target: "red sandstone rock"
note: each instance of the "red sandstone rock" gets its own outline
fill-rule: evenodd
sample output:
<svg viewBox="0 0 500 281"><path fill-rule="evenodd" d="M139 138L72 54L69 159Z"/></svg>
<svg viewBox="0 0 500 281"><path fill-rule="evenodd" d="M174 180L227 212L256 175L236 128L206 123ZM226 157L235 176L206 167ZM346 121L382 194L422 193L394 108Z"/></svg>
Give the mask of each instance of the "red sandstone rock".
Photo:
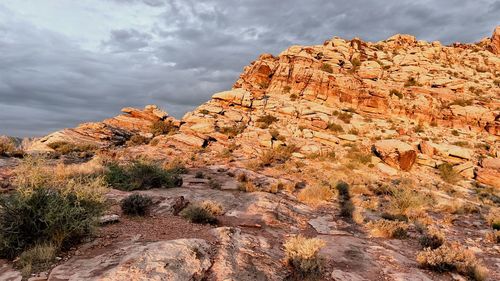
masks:
<svg viewBox="0 0 500 281"><path fill-rule="evenodd" d="M377 141L374 145L374 151L385 163L389 165L400 169L406 171L410 170L416 159L416 152L413 147L405 143L398 140L383 140Z"/></svg>

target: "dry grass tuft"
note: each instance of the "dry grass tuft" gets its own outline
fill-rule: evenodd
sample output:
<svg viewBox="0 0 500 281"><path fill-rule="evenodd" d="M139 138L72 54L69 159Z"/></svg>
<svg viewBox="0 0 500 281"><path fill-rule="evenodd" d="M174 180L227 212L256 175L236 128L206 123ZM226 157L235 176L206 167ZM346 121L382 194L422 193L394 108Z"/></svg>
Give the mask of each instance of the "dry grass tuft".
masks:
<svg viewBox="0 0 500 281"><path fill-rule="evenodd" d="M285 251L285 260L288 265L292 267L297 278L307 278L321 275L322 260L318 254L321 249L325 244L325 242L316 238L306 238L299 235L299 236L288 238L284 245Z"/></svg>
<svg viewBox="0 0 500 281"><path fill-rule="evenodd" d="M56 258L57 248L52 245L49 244L45 245L37 245L21 254L16 262L16 267L20 268L22 274L25 278L29 278L33 272L40 272L48 269L55 259Z"/></svg>
<svg viewBox="0 0 500 281"><path fill-rule="evenodd" d="M399 239L407 237L407 233L408 225L406 222L398 221L393 221L382 219L381 220L373 221L367 224L367 226L370 230L371 234L375 237L392 238L397 238Z"/></svg>
<svg viewBox="0 0 500 281"><path fill-rule="evenodd" d="M453 271L478 281L485 280L487 277L487 270L476 258L473 252L464 248L459 243L447 243L434 250L428 248L418 253L417 258L417 262L423 267L439 272L446 272Z"/></svg>
<svg viewBox="0 0 500 281"><path fill-rule="evenodd" d="M333 199L334 193L329 187L321 185L313 185L305 188L300 191L297 196L298 200L308 205L317 206L324 202Z"/></svg>

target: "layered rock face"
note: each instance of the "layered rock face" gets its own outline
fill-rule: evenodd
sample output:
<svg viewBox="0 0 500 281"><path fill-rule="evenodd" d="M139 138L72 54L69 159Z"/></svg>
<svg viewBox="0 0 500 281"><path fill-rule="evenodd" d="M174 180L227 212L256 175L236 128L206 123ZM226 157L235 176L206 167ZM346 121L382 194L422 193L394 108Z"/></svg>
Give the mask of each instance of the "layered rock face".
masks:
<svg viewBox="0 0 500 281"><path fill-rule="evenodd" d="M383 173L394 174L399 170L410 171L414 163L434 168L445 162L457 165L459 173L470 178L478 174L484 183L491 183L491 171L485 173L479 162L479 158L498 157L500 128L500 84L499 29L497 26L492 37L475 44L456 44L445 46L438 42L420 41L409 35L397 35L380 42L365 42L359 39L347 40L335 37L316 46L292 46L277 56L265 54L247 66L231 90L214 94L212 99L186 115L179 121L152 105L142 110L123 108L124 114L101 122L83 124L74 129L67 129L40 139L31 146L31 150L44 150L51 143L61 141L73 143L89 142L100 146L119 145L136 133L150 137L152 123L159 122L174 124L175 130L167 135L155 136L155 145L181 153L195 147L207 147L220 152L230 144L238 147L242 159L251 159L268 149L294 145L297 149L292 157L303 158L313 155L334 152L339 157L349 157L349 148L355 146L368 151L375 145L374 155L381 159L372 161ZM379 139L391 139L383 142L376 143Z"/></svg>

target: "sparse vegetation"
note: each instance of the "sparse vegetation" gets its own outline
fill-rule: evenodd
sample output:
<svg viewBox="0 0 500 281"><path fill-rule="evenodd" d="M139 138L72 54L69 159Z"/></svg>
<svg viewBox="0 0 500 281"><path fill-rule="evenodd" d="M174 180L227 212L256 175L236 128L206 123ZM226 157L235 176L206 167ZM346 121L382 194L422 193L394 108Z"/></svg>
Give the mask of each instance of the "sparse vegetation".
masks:
<svg viewBox="0 0 500 281"><path fill-rule="evenodd" d="M421 192L416 191L409 188L393 188L390 193L389 206L389 210L391 214L398 215L403 215L408 217L412 215L416 214L424 208L431 202L431 198Z"/></svg>
<svg viewBox="0 0 500 281"><path fill-rule="evenodd" d="M12 156L12 154L16 152L16 149L14 144L10 139L1 137L3 138L0 138L0 156Z"/></svg>
<svg viewBox="0 0 500 281"><path fill-rule="evenodd" d="M266 129L273 123L278 121L279 119L273 115L267 114L258 118L256 121L257 122L261 124L259 128Z"/></svg>
<svg viewBox="0 0 500 281"><path fill-rule="evenodd" d="M476 258L473 252L464 248L459 243L446 243L436 249L427 248L417 254L417 262L423 267L439 272L450 272L448 271L456 272L472 279L480 281L485 280L487 276L487 270Z"/></svg>
<svg viewBox="0 0 500 281"><path fill-rule="evenodd" d="M457 99L455 100L449 104L449 106L454 105L458 105L463 107L464 106L469 106L473 104L473 100L471 99Z"/></svg>
<svg viewBox="0 0 500 281"><path fill-rule="evenodd" d="M332 199L334 195L333 191L329 187L322 185L312 185L305 188L299 191L297 198L302 202L309 205L314 206L320 205L322 203L328 201Z"/></svg>
<svg viewBox="0 0 500 281"><path fill-rule="evenodd" d="M420 245L425 249L425 248L436 249L440 247L445 241L445 239L444 234L435 229L427 229L420 238L419 241Z"/></svg>
<svg viewBox="0 0 500 281"><path fill-rule="evenodd" d="M93 156L95 152L98 148L96 145L92 144L80 144L72 143L61 141L57 142L56 142L48 144L48 146L58 153L62 154L63 155L75 155L81 157L89 157Z"/></svg>
<svg viewBox="0 0 500 281"><path fill-rule="evenodd" d="M116 163L110 163L107 165L107 169L105 173L105 180L110 186L117 189L130 191L133 190L157 188L167 188L181 186L182 184L182 179L176 171L169 171L164 169L157 163L142 160L144 161L135 161L126 165L120 165Z"/></svg>
<svg viewBox="0 0 500 281"><path fill-rule="evenodd" d="M149 142L149 139L139 134L135 134L137 135L133 135L126 143L127 146L134 146L146 144Z"/></svg>
<svg viewBox="0 0 500 281"><path fill-rule="evenodd" d="M312 278L321 276L322 266L322 260L318 253L325 244L322 240L315 238L306 238L300 235L298 236L289 238L284 244L285 252L285 261L293 270L295 277L300 280L304 280L306 278Z"/></svg>
<svg viewBox="0 0 500 281"><path fill-rule="evenodd" d="M121 201L121 208L124 214L132 216L143 216L147 214L149 210L149 209L153 203L151 197L143 195L137 194L132 194L127 197Z"/></svg>
<svg viewBox="0 0 500 281"><path fill-rule="evenodd" d="M344 132L344 130L342 126L338 124L331 122L329 122L328 125L327 129L334 132Z"/></svg>
<svg viewBox="0 0 500 281"><path fill-rule="evenodd" d="M55 260L58 249L54 246L50 244L42 244L40 245L36 245L28 250L24 251L19 257L15 264L20 269L22 274L24 278L29 278L33 272L40 272L48 269Z"/></svg>
<svg viewBox="0 0 500 281"><path fill-rule="evenodd" d="M389 220L382 219L370 222L366 225L370 230L371 234L376 237L390 238L394 238L401 239L407 237L407 231L408 227L407 223L400 221L391 221Z"/></svg>
<svg viewBox="0 0 500 281"><path fill-rule="evenodd" d="M167 121L159 120L151 124L150 131L153 135L153 136L164 135L168 134L175 131L177 129L176 128L171 121Z"/></svg>
<svg viewBox="0 0 500 281"><path fill-rule="evenodd" d="M321 67L321 70L329 73L333 73L333 69L330 64L326 63L323 63Z"/></svg>
<svg viewBox="0 0 500 281"><path fill-rule="evenodd" d="M243 133L247 126L244 124L242 123L235 126L222 127L218 129L219 132L224 134L228 136L229 138L233 138L242 133Z"/></svg>
<svg viewBox="0 0 500 281"><path fill-rule="evenodd" d="M267 167L271 166L275 164L282 164L288 161L291 157L293 152L295 152L299 149L294 145L289 145L287 146L281 146L277 148L264 151L259 158L259 166L262 167Z"/></svg>
<svg viewBox="0 0 500 281"><path fill-rule="evenodd" d="M213 224L217 223L216 215L222 212L222 207L218 203L205 201L206 202L190 204L180 212L180 215L191 222L195 223L208 224Z"/></svg>
<svg viewBox="0 0 500 281"><path fill-rule="evenodd" d="M447 182L453 184L459 181L460 179L460 175L453 169L453 165L452 165L448 163L444 163L440 165L439 164L438 169L439 173L442 179Z"/></svg>

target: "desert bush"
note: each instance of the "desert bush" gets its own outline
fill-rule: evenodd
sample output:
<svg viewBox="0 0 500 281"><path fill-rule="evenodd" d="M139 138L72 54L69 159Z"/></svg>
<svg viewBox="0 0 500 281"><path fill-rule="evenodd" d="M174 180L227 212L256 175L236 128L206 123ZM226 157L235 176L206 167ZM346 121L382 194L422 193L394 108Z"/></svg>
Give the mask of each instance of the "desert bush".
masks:
<svg viewBox="0 0 500 281"><path fill-rule="evenodd" d="M188 173L188 169L187 169L185 164L184 161L179 158L175 158L165 164L164 167L167 171L171 173L180 175L181 174L186 174Z"/></svg>
<svg viewBox="0 0 500 281"><path fill-rule="evenodd" d="M209 200L204 200L206 201L202 201L200 204L201 207L206 210L213 215L216 216L222 215L224 212L223 208L221 204L215 201Z"/></svg>
<svg viewBox="0 0 500 281"><path fill-rule="evenodd" d="M256 121L257 122L261 124L260 128L266 129L273 123L278 121L279 119L276 117L270 114L266 114L258 118Z"/></svg>
<svg viewBox="0 0 500 281"><path fill-rule="evenodd" d="M423 234L419 239L419 242L423 249L424 248L436 249L438 248L445 242L445 238L444 234L436 229L426 229Z"/></svg>
<svg viewBox="0 0 500 281"><path fill-rule="evenodd" d="M431 198L420 192L407 188L393 188L390 193L389 204L389 210L392 214L410 216L417 211L421 210L427 206L430 202Z"/></svg>
<svg viewBox="0 0 500 281"><path fill-rule="evenodd" d="M227 135L229 138L233 138L242 133L243 133L247 126L244 124L240 124L236 126L230 126L218 128L218 131L223 134Z"/></svg>
<svg viewBox="0 0 500 281"><path fill-rule="evenodd" d="M327 63L323 63L321 66L321 70L329 73L333 73L333 69L331 65Z"/></svg>
<svg viewBox="0 0 500 281"><path fill-rule="evenodd" d="M491 231L486 233L486 237L485 235L486 241L493 243L500 244L500 230L493 230Z"/></svg>
<svg viewBox="0 0 500 281"><path fill-rule="evenodd" d="M214 213L214 210L218 210L211 204L203 203L195 203L189 205L180 212L180 215L184 218L194 223L209 224L213 224L217 223L216 213Z"/></svg>
<svg viewBox="0 0 500 281"><path fill-rule="evenodd" d="M213 189L221 189L222 185L220 182L215 179L211 178L208 183L209 187Z"/></svg>
<svg viewBox="0 0 500 281"><path fill-rule="evenodd" d="M455 100L449 104L449 106L454 105L465 106L469 106L473 104L473 100L471 99L457 99Z"/></svg>
<svg viewBox="0 0 500 281"><path fill-rule="evenodd" d="M341 125L330 122L329 124L328 122L328 126L327 129L334 132L344 132L344 130L342 126Z"/></svg>
<svg viewBox="0 0 500 281"><path fill-rule="evenodd" d="M52 148L55 151L61 154L66 155L75 155L77 154L82 157L88 157L93 156L98 148L95 144L83 144L71 143L63 141L58 141L60 142L56 142L48 144L48 147Z"/></svg>
<svg viewBox="0 0 500 281"><path fill-rule="evenodd" d="M262 153L259 158L259 165L262 167L268 167L273 165L274 164L283 164L289 160L294 152L298 151L298 148L294 145L289 145L287 146L280 146L277 148L267 150Z"/></svg>
<svg viewBox="0 0 500 281"><path fill-rule="evenodd" d="M487 217L486 215L486 220L489 225L495 230L500 230L500 208L491 208L489 211Z"/></svg>
<svg viewBox="0 0 500 281"><path fill-rule="evenodd" d="M332 199L334 195L333 191L329 187L322 185L311 185L299 191L297 196L298 200L304 203L309 205L316 206L324 202Z"/></svg>
<svg viewBox="0 0 500 281"><path fill-rule="evenodd" d="M153 203L151 197L143 195L137 194L132 194L127 197L120 202L121 209L124 214L132 216L143 216L147 214L150 208Z"/></svg>
<svg viewBox="0 0 500 281"><path fill-rule="evenodd" d="M134 146L146 144L149 142L149 139L139 134L138 134L131 136L129 140L126 143L127 146Z"/></svg>
<svg viewBox="0 0 500 281"><path fill-rule="evenodd" d="M289 238L284 244L285 254L285 261L293 270L297 278L304 278L319 277L321 274L323 261L319 255L319 252L323 246L324 248L325 242L320 239L314 238L306 238L300 235L298 236Z"/></svg>
<svg viewBox="0 0 500 281"><path fill-rule="evenodd" d="M153 136L164 135L168 134L175 131L177 129L176 128L171 121L167 121L159 120L157 121L156 121L151 124L150 131L153 135Z"/></svg>
<svg viewBox="0 0 500 281"><path fill-rule="evenodd" d="M23 252L15 263L16 267L20 268L22 275L26 278L30 277L33 272L41 272L47 270L55 260L58 249L54 246L50 244L43 244L41 245L36 245L32 248Z"/></svg>
<svg viewBox="0 0 500 281"><path fill-rule="evenodd" d="M444 181L452 184L457 183L460 179L461 178L459 174L453 169L453 165L448 163L444 163L440 165L439 164L438 169L439 173L441 177Z"/></svg>
<svg viewBox="0 0 500 281"><path fill-rule="evenodd" d="M182 179L177 173L166 170L157 163L146 161L135 161L126 165L120 165L116 163L111 163L107 164L107 170L104 177L107 183L112 187L117 189L129 191L134 190L157 188L168 188L182 186Z"/></svg>
<svg viewBox="0 0 500 281"><path fill-rule="evenodd" d="M407 237L407 231L408 227L407 223L399 221L393 221L382 219L381 220L373 221L367 224L367 226L370 230L371 234L375 237L392 238L397 238L399 239Z"/></svg>
<svg viewBox="0 0 500 281"><path fill-rule="evenodd" d="M18 192L0 197L0 256L7 258L13 258L29 248L42 244L51 244L57 247L66 247L78 243L81 239L90 234L103 210L104 206L101 199L97 201L86 198L81 198L71 191L65 192L57 188L40 187L32 188L31 192L22 193Z"/></svg>
<svg viewBox="0 0 500 281"><path fill-rule="evenodd" d="M355 146L354 146L350 148L346 156L346 158L350 159L355 162L362 164L367 164L371 162L371 154L365 153Z"/></svg>
<svg viewBox="0 0 500 281"><path fill-rule="evenodd" d="M291 95L290 93L290 97L289 95L291 101L293 101L297 100L298 96L297 94L293 93Z"/></svg>
<svg viewBox="0 0 500 281"><path fill-rule="evenodd" d="M256 186L250 181L245 181L247 182L240 182L238 185L238 190L246 192L253 192L257 190Z"/></svg>
<svg viewBox="0 0 500 281"><path fill-rule="evenodd" d="M487 270L476 258L473 252L464 248L459 243L446 243L436 249L427 248L417 254L417 262L423 267L439 272L450 272L448 271L456 272L475 280L485 280L487 276Z"/></svg>
<svg viewBox="0 0 500 281"><path fill-rule="evenodd" d="M458 136L461 134L456 130L452 130L451 133L453 136Z"/></svg>
<svg viewBox="0 0 500 281"><path fill-rule="evenodd" d="M9 156L16 151L16 149L14 144L10 139L1 137L3 138L0 138L0 156Z"/></svg>

